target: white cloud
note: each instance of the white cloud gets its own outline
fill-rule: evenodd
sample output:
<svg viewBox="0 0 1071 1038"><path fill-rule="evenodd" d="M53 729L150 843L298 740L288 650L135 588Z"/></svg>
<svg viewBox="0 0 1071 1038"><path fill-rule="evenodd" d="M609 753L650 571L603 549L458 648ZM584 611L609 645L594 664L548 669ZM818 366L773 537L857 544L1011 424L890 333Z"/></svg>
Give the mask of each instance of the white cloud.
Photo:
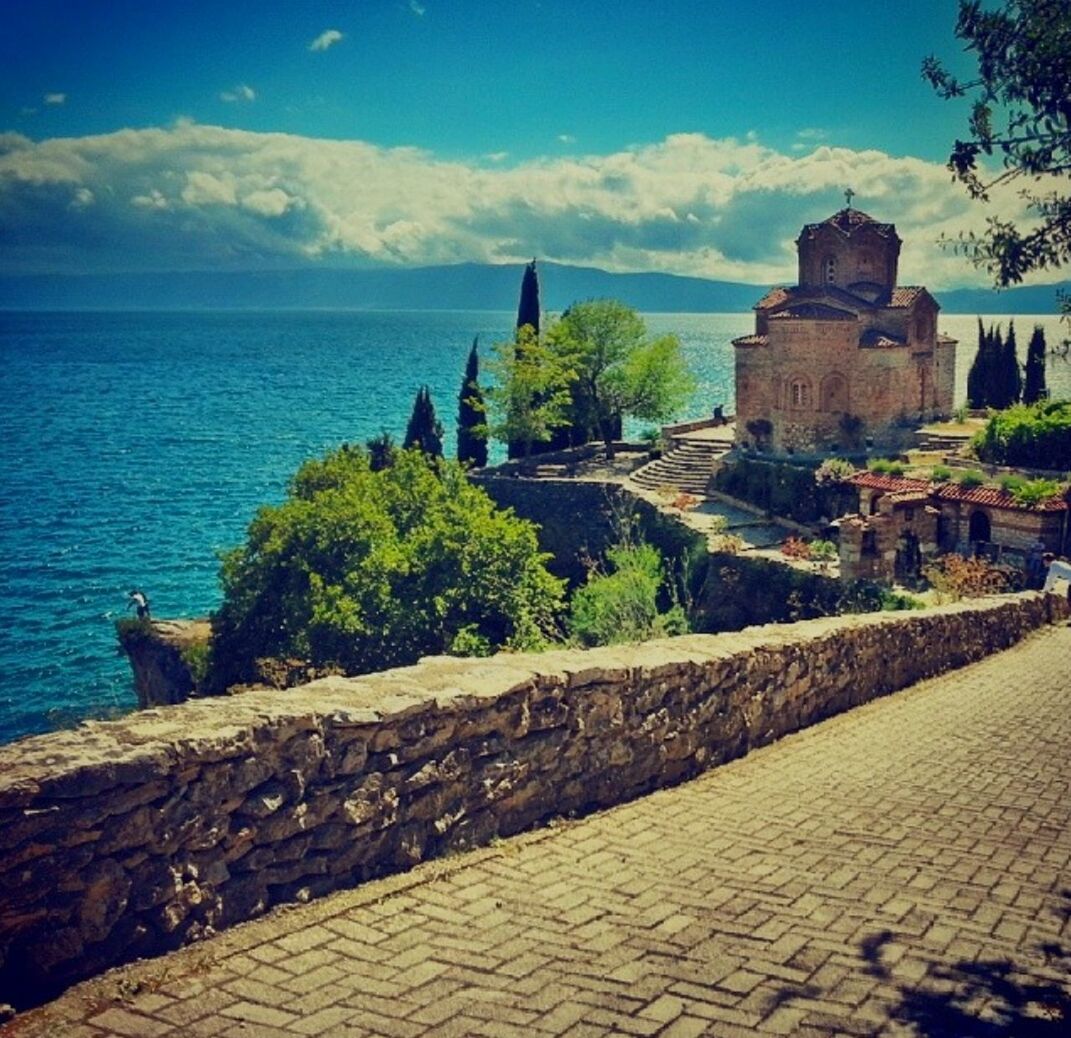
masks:
<svg viewBox="0 0 1071 1038"><path fill-rule="evenodd" d="M245 102L251 102L255 100L257 95L253 89L244 83L236 86L231 90L222 91L219 95L220 100L228 103Z"/></svg>
<svg viewBox="0 0 1071 1038"><path fill-rule="evenodd" d="M325 51L333 45L339 42L344 38L344 34L340 31L336 29L327 29L309 43L309 51Z"/></svg>
<svg viewBox="0 0 1071 1038"><path fill-rule="evenodd" d="M0 136L0 269L53 268L224 266L276 263L371 261L413 265L466 261L507 262L539 257L624 271L653 270L759 283L795 280L795 239L802 224L822 219L843 206L845 185L858 192L852 205L897 226L903 240L902 280L935 288L986 281L963 257L938 248L937 238L981 227L992 212L1021 222L1025 212L1013 186L996 190L990 207L970 201L939 163L820 145L802 156L770 149L756 140L712 139L699 134L675 134L659 142L603 155L568 155L500 165L498 155L451 162L414 148L384 148L360 141L321 140L279 133L255 133L181 121L168 128L125 130L103 136L33 141L17 134ZM72 202L82 207L77 225L70 220Z"/></svg>
<svg viewBox="0 0 1071 1038"><path fill-rule="evenodd" d="M50 92L43 95L43 101L45 105L54 106L59 106L64 104L67 99L67 94L63 92Z"/></svg>

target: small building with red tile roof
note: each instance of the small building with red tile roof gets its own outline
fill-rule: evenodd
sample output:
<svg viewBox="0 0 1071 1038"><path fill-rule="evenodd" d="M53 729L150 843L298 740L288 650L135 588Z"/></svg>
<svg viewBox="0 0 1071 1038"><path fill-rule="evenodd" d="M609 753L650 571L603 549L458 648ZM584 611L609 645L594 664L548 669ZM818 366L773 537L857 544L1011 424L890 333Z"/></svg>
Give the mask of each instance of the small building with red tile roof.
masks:
<svg viewBox="0 0 1071 1038"><path fill-rule="evenodd" d="M816 454L863 447L866 443L891 448L907 444L917 426L949 415L953 407L956 341L937 332L938 303L924 287L897 285L900 239L893 224L880 222L849 206L822 222L805 225L797 241L799 284L770 290L755 306L755 332L734 341L736 360L736 435L738 445L778 454Z"/></svg>

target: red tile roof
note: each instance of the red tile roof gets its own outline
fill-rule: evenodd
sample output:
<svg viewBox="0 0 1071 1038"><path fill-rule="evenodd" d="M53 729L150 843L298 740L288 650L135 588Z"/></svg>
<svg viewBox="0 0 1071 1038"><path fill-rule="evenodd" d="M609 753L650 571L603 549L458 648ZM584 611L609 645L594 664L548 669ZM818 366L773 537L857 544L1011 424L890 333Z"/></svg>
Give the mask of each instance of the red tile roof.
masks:
<svg viewBox="0 0 1071 1038"><path fill-rule="evenodd" d="M853 231L862 227L868 227L876 231L884 237L895 236L895 225L888 223L879 223L867 214L859 210L849 207L839 211L820 223L805 225L800 236L813 235L820 226L831 226L845 234L850 236Z"/></svg>
<svg viewBox="0 0 1071 1038"><path fill-rule="evenodd" d="M754 309L768 309L781 304L792 298L792 290L785 287L775 287L765 294L755 305Z"/></svg>
<svg viewBox="0 0 1071 1038"><path fill-rule="evenodd" d="M975 505L1020 511L1068 511L1068 502L1062 497L1053 497L1034 506L1018 503L1011 494L1001 488L989 486L982 486L967 488L955 483L942 483L934 487L932 495L940 500L955 501Z"/></svg>
<svg viewBox="0 0 1071 1038"><path fill-rule="evenodd" d="M893 290L889 301L887 305L891 308L910 308L922 294L927 291L923 286L896 286Z"/></svg>
<svg viewBox="0 0 1071 1038"><path fill-rule="evenodd" d="M894 494L901 494L924 491L935 499L1016 511L1064 511L1070 509L1067 500L1058 496L1033 506L1018 503L1010 493L1000 488L989 486L966 488L956 483L948 482L937 484L925 480L868 471L856 472L845 481L858 487Z"/></svg>
<svg viewBox="0 0 1071 1038"><path fill-rule="evenodd" d="M749 334L732 340L732 345L741 347L752 346L764 346L768 344L768 338L766 335L754 334Z"/></svg>
<svg viewBox="0 0 1071 1038"><path fill-rule="evenodd" d="M856 473L846 479L848 483L864 488L896 493L915 491L927 491L932 486L928 481L865 470Z"/></svg>

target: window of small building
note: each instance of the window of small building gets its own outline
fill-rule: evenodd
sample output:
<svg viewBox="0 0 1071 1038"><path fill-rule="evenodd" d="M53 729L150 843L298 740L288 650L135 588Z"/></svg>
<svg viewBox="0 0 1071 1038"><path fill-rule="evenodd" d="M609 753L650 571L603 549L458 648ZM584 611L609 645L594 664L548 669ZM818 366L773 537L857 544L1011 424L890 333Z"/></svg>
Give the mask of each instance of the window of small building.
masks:
<svg viewBox="0 0 1071 1038"><path fill-rule="evenodd" d="M832 284L836 281L837 263L835 256L827 256L824 262L824 274L826 283Z"/></svg>
<svg viewBox="0 0 1071 1038"><path fill-rule="evenodd" d="M876 532L873 530L867 530L863 532L860 551L862 556L877 556Z"/></svg>

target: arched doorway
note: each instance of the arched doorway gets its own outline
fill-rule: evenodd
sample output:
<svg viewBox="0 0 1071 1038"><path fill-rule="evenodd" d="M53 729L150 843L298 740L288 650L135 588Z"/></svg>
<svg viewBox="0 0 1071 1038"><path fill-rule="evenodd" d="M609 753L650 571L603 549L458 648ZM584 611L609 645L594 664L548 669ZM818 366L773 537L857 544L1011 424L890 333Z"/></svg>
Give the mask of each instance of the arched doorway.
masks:
<svg viewBox="0 0 1071 1038"><path fill-rule="evenodd" d="M991 524L989 516L985 511L978 509L971 514L969 522L969 539L971 543L983 542L988 543L991 539Z"/></svg>

